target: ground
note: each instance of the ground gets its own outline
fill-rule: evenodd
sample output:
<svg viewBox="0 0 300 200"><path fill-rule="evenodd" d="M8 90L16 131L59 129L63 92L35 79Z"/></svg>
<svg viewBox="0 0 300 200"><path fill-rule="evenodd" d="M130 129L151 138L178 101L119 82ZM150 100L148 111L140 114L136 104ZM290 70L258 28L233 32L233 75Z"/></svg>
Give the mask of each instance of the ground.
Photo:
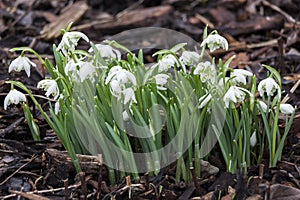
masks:
<svg viewBox="0 0 300 200"><path fill-rule="evenodd" d="M210 31L215 29L229 41L230 46L229 51L218 51L212 55L225 60L233 54L237 55L230 67L250 70L257 76L258 80L265 78L266 73L262 67L262 63L272 66L278 70L283 78L284 95L287 95L286 102L299 107L300 103L300 91L298 87L300 83L300 17L299 13L300 5L297 0L217 0L213 1L197 0L142 0L138 1L130 0L123 1L95 0L82 1L60 0L19 0L15 1L1 0L0 8L0 89L0 199L15 199L19 196L29 199L66 199L70 198L79 199L128 199L128 179L121 178L117 185L112 185L108 182L106 169L95 157L81 156L81 163L85 172L76 174L67 154L63 153L63 147L51 129L46 124L41 115L36 111L35 115L42 134L42 142L33 142L24 117L22 107L18 106L8 110L3 110L3 101L10 88L4 81L11 80L21 80L37 95L43 93L35 88L37 82L47 76L44 69L40 64L33 70L29 79L24 72L19 73L15 72L8 73L8 64L18 55L9 51L10 47L29 46L33 48L43 56L52 59L52 43L58 44L61 38L60 30L73 20L72 30L83 31L95 44L112 35L134 28L151 26L169 28L185 34L200 42L203 30L207 24ZM218 199L219 194L225 199L230 199L232 194L236 191L236 199L261 199L300 199L300 142L299 111L297 111L293 125L286 141L282 159L275 168L269 169L267 163L251 167L248 172L250 179L246 180L239 174L234 175L224 171L224 163L215 157L210 157L209 162L220 169L219 174L200 177L192 183L178 182L174 179L174 169L170 168L162 170L160 174L154 177L143 175L139 185L132 190L134 199L201 199ZM81 48L86 48L85 43L80 43ZM163 190L159 192L159 186L163 186ZM280 126L286 125L281 121ZM41 99L42 104L47 102ZM159 37L156 42L160 42Z"/></svg>

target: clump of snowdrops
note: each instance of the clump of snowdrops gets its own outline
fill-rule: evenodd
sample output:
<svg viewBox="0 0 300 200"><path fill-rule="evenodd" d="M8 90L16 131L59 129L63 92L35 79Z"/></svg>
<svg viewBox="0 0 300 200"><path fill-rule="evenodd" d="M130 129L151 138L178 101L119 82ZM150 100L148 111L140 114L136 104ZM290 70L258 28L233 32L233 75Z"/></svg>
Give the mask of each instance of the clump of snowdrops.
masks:
<svg viewBox="0 0 300 200"><path fill-rule="evenodd" d="M45 95L49 100L49 110L44 110L36 98L23 83L16 81L6 81L12 86L4 102L4 110L13 104L23 103L26 119L34 139L40 140L39 130L27 104L27 98L31 98L34 103L69 153L77 170L81 170L76 153L97 155L103 153L104 162L108 164L110 181L114 183L116 177L124 176L128 171L138 178L138 167L141 163L131 156L116 153L112 146L127 152L145 153L154 152L163 148L178 136L177 142L169 149L168 154L154 154L142 161L146 167L145 171L156 173L163 167L163 162L170 153L176 157L176 178L187 180L191 178L190 168L194 168L197 175L200 176L200 160L218 149L213 147L211 152L203 153L201 149L210 140L216 139L216 147L219 146L229 172L234 172L238 169L246 169L251 165L261 162L264 150L269 150L269 165L273 168L280 159L285 139L289 131L296 109L288 104L281 104L281 77L275 69L265 66L269 71L268 77L257 84L256 77L252 72L242 69L234 69L228 68L233 56L224 63L220 60L204 60L203 55L207 48L212 52L220 48L228 50L228 41L215 31L208 34L205 28L200 52L185 50L185 44L179 44L169 49L160 50L153 55L158 60L149 67L144 64L142 49L137 55L115 41L105 41L101 44L93 44L85 34L71 30L68 25L58 46L53 45L55 64L41 57L36 51L27 47L14 48L10 51L18 51L22 54L10 63L9 72L25 70L29 77L31 68L37 66L25 56L33 53L47 70L49 77L39 82L36 86L45 91ZM287 117L283 134L279 132L278 121L280 112ZM89 50L77 50L77 44L80 39L91 43ZM186 141L190 146L183 148ZM215 109L219 115L213 115ZM107 138L112 144L106 144ZM125 52L122 59L121 52Z"/></svg>

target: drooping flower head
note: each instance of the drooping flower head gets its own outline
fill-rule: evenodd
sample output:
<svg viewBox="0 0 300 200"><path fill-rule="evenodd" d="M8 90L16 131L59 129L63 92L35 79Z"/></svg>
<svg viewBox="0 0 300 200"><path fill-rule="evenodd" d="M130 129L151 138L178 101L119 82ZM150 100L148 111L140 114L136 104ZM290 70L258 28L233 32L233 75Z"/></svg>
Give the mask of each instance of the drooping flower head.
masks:
<svg viewBox="0 0 300 200"><path fill-rule="evenodd" d="M113 58L119 60L121 59L121 55L120 51L117 50L111 47L110 45L96 44L95 46L99 52L101 57L104 58ZM90 53L94 51L93 50L91 47L89 50Z"/></svg>
<svg viewBox="0 0 300 200"><path fill-rule="evenodd" d="M46 91L45 95L48 97L51 95L56 99L59 97L59 89L56 81L55 80L47 79L43 79L45 80L41 80L37 85L37 88L40 88Z"/></svg>
<svg viewBox="0 0 300 200"><path fill-rule="evenodd" d="M206 62L200 62L196 67L194 70L193 74L196 75L200 75L200 78L202 82L204 82L211 81L209 82L213 83L215 82L216 72L215 66L210 62L208 61L204 61Z"/></svg>
<svg viewBox="0 0 300 200"><path fill-rule="evenodd" d="M12 89L7 95L4 100L4 110L6 110L9 105L12 104L19 104L19 102L26 102L26 98L24 94L15 89Z"/></svg>
<svg viewBox="0 0 300 200"><path fill-rule="evenodd" d="M179 59L183 64L188 65L193 65L197 63L198 63L199 59L200 59L200 55L197 52L193 51L183 51L182 54Z"/></svg>
<svg viewBox="0 0 300 200"><path fill-rule="evenodd" d="M177 66L180 66L178 61L175 57L174 55L170 54L169 54L165 56L158 62L158 70L159 74L161 72L166 72L169 68Z"/></svg>
<svg viewBox="0 0 300 200"><path fill-rule="evenodd" d="M80 38L84 39L86 42L90 42L89 41L88 37L84 34L80 32L76 31L72 31L74 32L67 32L63 35L62 39L57 48L57 51L61 50L66 57L69 54L66 52L72 52L74 51L76 46L78 45L78 40L79 42Z"/></svg>
<svg viewBox="0 0 300 200"><path fill-rule="evenodd" d="M242 69L234 69L230 76L232 78L232 82L235 84L241 83L245 85L246 83L246 78L247 76L251 76L254 74L246 70Z"/></svg>
<svg viewBox="0 0 300 200"><path fill-rule="evenodd" d="M260 94L260 96L263 96L266 91L267 96L273 96L274 94L274 92L278 91L279 99L280 97L280 88L279 86L274 79L269 77L270 78L267 78L261 81L258 86L258 90Z"/></svg>
<svg viewBox="0 0 300 200"><path fill-rule="evenodd" d="M124 105L125 104L133 102L136 102L134 91L136 86L136 79L134 75L130 72L124 69L120 66L115 66L111 68L105 81L105 85L106 84L110 83L110 90L113 96L117 97L119 100L123 100Z"/></svg>
<svg viewBox="0 0 300 200"><path fill-rule="evenodd" d="M226 39L218 34L211 34L207 36L208 37L204 39L201 44L201 47L205 45L207 45L210 50L210 52L212 52L220 48L223 48L224 50L228 50L228 43Z"/></svg>
<svg viewBox="0 0 300 200"><path fill-rule="evenodd" d="M224 103L227 108L229 107L229 103L231 102L236 103L244 101L245 97L247 93L251 96L253 95L247 90L243 88L235 86L231 86L225 94L223 98Z"/></svg>
<svg viewBox="0 0 300 200"><path fill-rule="evenodd" d="M295 109L296 108L289 104L280 104L280 112L284 114L287 114L288 115L293 113Z"/></svg>
<svg viewBox="0 0 300 200"><path fill-rule="evenodd" d="M36 64L29 60L30 59L24 56L21 55L19 56L15 59L13 60L9 66L9 73L14 70L15 71L19 72L24 69L28 77L30 77L30 70L31 66L36 67Z"/></svg>

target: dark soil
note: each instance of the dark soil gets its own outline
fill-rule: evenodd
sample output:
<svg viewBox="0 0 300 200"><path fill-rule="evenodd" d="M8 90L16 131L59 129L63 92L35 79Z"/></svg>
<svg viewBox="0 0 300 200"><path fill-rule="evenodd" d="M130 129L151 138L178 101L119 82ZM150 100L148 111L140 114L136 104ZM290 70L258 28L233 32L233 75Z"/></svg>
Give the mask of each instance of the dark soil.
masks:
<svg viewBox="0 0 300 200"><path fill-rule="evenodd" d="M31 77L27 78L25 72L8 74L8 65L17 55L8 51L11 47L30 46L45 57L52 58L52 43L58 44L60 40L60 29L65 28L69 22L74 21L73 29L84 32L95 44L110 36L132 28L153 26L167 28L182 32L200 42L203 29L208 24L210 30L216 29L230 42L229 52L218 51L213 55L224 60L234 54L238 55L230 65L234 68L243 68L253 71L259 79L265 78L266 72L262 67L263 63L274 67L282 74L285 93L289 97L287 103L300 106L300 43L300 5L298 0L216 0L212 1L198 0L146 0L142 1L126 0L89 0L85 1L59 0L19 0L15 1L3 0L0 3L0 83L0 199L128 199L130 190L133 199L229 199L236 193L235 199L300 199L300 116L298 111L287 139L282 158L277 167L270 169L266 159L260 166L252 166L245 177L242 172L233 175L225 171L224 163L217 157L210 157L208 161L221 170L217 175L204 175L195 178L192 182L177 182L174 177L174 165L164 169L156 176L142 175L139 183L129 177L121 177L116 185L111 185L108 180L106 168L96 157L80 155L80 160L84 172L77 174L68 156L53 132L46 124L39 112L33 112L40 128L42 141L37 143L32 140L30 132L24 118L22 106L17 106L6 111L3 107L3 101L10 87L5 80L20 80L36 94L44 94L35 88L37 82L47 76L42 66L33 69ZM285 127L283 119L280 126ZM41 104L46 103L40 99Z"/></svg>

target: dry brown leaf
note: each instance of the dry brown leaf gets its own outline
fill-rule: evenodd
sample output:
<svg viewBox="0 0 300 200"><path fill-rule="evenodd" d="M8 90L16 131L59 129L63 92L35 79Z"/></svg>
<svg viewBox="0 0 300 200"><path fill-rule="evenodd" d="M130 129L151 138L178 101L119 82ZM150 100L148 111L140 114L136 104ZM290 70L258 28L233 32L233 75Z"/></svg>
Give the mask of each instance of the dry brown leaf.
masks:
<svg viewBox="0 0 300 200"><path fill-rule="evenodd" d="M75 22L82 17L84 13L88 10L88 6L86 2L84 1L79 1L67 7L62 12L56 20L51 23L46 25L41 32L41 37L44 39L49 40L55 38L57 38L61 33L61 29L63 29L67 27L70 22Z"/></svg>

